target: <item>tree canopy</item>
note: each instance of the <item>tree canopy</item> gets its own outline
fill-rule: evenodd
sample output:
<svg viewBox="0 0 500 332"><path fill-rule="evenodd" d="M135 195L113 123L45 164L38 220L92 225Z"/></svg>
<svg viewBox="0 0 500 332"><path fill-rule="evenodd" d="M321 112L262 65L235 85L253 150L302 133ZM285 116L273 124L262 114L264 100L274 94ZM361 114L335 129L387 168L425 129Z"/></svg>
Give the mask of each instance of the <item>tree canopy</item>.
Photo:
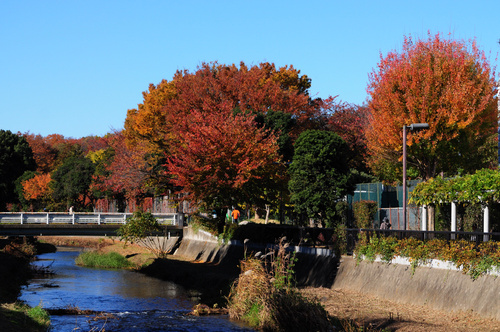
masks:
<svg viewBox="0 0 500 332"><path fill-rule="evenodd" d="M129 110L125 122L125 129L124 133L130 141L146 140L151 150L168 152L169 144L189 129L189 115L193 109L206 114L213 113L231 114L236 109L244 113L248 111L265 113L269 110L279 111L292 114L303 124L313 118L319 110L318 104L309 97L310 79L291 66L287 66L277 69L274 64L264 63L257 66L248 67L242 62L239 67L235 65L224 65L215 62L204 63L193 73L186 70L178 71L171 81L163 80L156 86L151 84L148 91L143 93L144 101L138 108Z"/></svg>
<svg viewBox="0 0 500 332"><path fill-rule="evenodd" d="M354 189L351 179L351 175L348 161L351 153L348 146L343 139L333 132L316 130L309 130L302 133L298 138L295 144L295 151L289 171L290 175L289 187L292 202L295 206L296 211L321 222L333 221L335 213L336 202Z"/></svg>
<svg viewBox="0 0 500 332"><path fill-rule="evenodd" d="M61 201L68 207L75 204L75 207L84 208L88 206L90 195L89 191L95 169L95 166L90 159L83 156L75 156L65 159L63 164L55 170L52 176L51 189L53 193L54 199Z"/></svg>
<svg viewBox="0 0 500 332"><path fill-rule="evenodd" d="M20 135L17 135L8 130L0 130L0 209L5 211L7 203L13 203L17 201L17 195L15 195L15 181L26 171L31 170L35 170L36 166L35 160L33 158L33 152L25 138Z"/></svg>
<svg viewBox="0 0 500 332"><path fill-rule="evenodd" d="M371 167L383 180L394 181L401 176L400 162L402 154L402 127L414 123L428 123L430 129L408 134L408 165L416 170L416 175L425 179L432 177L441 172L453 175L460 170L470 173L477 169L493 165L496 161L496 141L497 113L495 100L496 90L494 71L490 66L483 52L478 49L475 41L468 42L446 39L438 34L434 36L429 34L428 39L414 41L411 37L405 38L401 52L391 52L380 60L377 69L372 72L367 90L369 94L368 110L370 117L366 133Z"/></svg>
<svg viewBox="0 0 500 332"><path fill-rule="evenodd" d="M310 87L310 79L291 66L276 68L274 64L264 63L250 67L241 62L239 66L214 63L204 63L193 73L186 70L178 71L171 81L164 80L157 85L150 85L149 91L143 93L144 103L128 111L123 134L127 139L128 146L140 146L151 171L147 176L158 179L172 179L171 183L195 203L215 204L219 207L231 205L235 202L252 204L271 200L281 183L271 183L281 179L284 171L277 171L280 157L290 160L293 152L292 142L304 128L313 125L320 112L320 102L310 98L308 91Z"/></svg>
<svg viewBox="0 0 500 332"><path fill-rule="evenodd" d="M254 190L256 186L264 185L270 179L278 177L277 173L279 158L277 151L276 136L268 135L266 130L255 126L254 117L241 114L233 116L220 113L206 114L193 109L190 116L190 130L181 137L172 154L167 158L167 167L172 177L172 182L194 203L202 203L211 208L227 208L233 205L253 202L260 192Z"/></svg>

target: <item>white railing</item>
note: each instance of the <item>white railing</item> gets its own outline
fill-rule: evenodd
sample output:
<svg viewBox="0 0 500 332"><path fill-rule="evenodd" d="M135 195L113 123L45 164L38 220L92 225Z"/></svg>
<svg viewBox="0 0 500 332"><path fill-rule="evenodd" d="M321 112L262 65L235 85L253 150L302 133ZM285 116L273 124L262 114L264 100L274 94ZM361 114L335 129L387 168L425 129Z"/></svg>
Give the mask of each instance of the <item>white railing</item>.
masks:
<svg viewBox="0 0 500 332"><path fill-rule="evenodd" d="M74 213L52 212L45 213L39 212L0 212L0 224L95 224L99 225L104 224L125 224L128 218L132 217L132 213ZM161 225L168 225L179 226L179 215L175 213L169 214L153 214L153 215Z"/></svg>

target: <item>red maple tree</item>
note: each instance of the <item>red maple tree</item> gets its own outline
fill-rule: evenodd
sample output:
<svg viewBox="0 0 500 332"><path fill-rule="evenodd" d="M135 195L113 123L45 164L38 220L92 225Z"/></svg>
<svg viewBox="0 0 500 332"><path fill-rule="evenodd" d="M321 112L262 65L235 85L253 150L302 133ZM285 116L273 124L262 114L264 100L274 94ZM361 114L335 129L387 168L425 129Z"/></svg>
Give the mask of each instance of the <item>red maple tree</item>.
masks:
<svg viewBox="0 0 500 332"><path fill-rule="evenodd" d="M277 177L277 169L279 162L276 139L275 135L269 135L265 130L256 128L252 117L240 114L234 116L221 113L213 113L207 114L193 109L187 122L191 130L184 133L176 145L173 153L167 158L167 168L172 177L173 184L179 187L181 192L185 194L192 202L205 204L209 207L227 207L252 200L252 196L259 193L250 191L259 182L265 183L272 177Z"/></svg>

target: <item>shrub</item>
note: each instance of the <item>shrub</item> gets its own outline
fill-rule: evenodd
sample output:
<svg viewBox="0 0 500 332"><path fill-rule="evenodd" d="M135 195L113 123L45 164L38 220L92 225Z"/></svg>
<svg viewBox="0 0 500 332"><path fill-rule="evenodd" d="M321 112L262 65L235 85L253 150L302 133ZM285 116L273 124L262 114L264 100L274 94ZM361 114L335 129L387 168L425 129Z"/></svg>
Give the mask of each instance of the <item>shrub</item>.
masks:
<svg viewBox="0 0 500 332"><path fill-rule="evenodd" d="M40 325L48 327L50 323L50 317L46 310L45 310L39 305L34 307L26 309L26 311L27 315Z"/></svg>
<svg viewBox="0 0 500 332"><path fill-rule="evenodd" d="M358 262L363 257L372 262L379 254L384 261L389 261L391 257L399 256L408 258L410 261L412 273L414 273L416 268L432 259L437 259L452 262L457 268L461 268L463 273L469 275L472 279L476 279L481 276L496 268L500 268L500 246L497 242L491 241L482 243L477 247L471 242L463 240L451 241L447 241L439 239L434 239L426 241L421 241L414 238L407 238L400 241L394 238L379 238L373 237L367 240L365 236L360 239L355 250Z"/></svg>
<svg viewBox="0 0 500 332"><path fill-rule="evenodd" d="M373 224L374 216L378 209L377 203L373 201L363 200L354 203L353 208L353 212L357 228L372 228Z"/></svg>
<svg viewBox="0 0 500 332"><path fill-rule="evenodd" d="M151 213L147 212L136 211L131 218L127 219L127 223L123 225L118 229L117 234L121 238L119 239L128 242L137 243L145 247L157 257L165 257L167 254L169 249L165 240L164 241L164 236L159 236L164 229L159 225L155 217Z"/></svg>

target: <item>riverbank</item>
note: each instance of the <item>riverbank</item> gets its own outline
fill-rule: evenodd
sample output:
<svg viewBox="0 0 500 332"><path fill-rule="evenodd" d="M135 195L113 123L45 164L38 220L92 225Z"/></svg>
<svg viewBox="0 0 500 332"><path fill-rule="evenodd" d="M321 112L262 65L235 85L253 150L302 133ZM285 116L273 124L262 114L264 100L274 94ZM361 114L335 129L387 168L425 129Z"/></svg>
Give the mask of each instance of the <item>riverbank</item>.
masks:
<svg viewBox="0 0 500 332"><path fill-rule="evenodd" d="M17 301L22 286L27 283L32 276L32 272L29 265L35 253L53 249L51 246L37 246L32 243L26 243L19 239L15 240L4 238L0 240L0 331L10 332L19 331L46 331L47 325L38 320L36 316L45 315L39 308L30 308Z"/></svg>
<svg viewBox="0 0 500 332"><path fill-rule="evenodd" d="M339 319L352 321L353 325L369 327L373 330L400 331L500 331L500 323L496 320L485 318L471 311L456 311L436 310L427 305L415 305L387 300L358 291L332 288L332 272L324 258L320 257L306 263L304 260L299 277L302 285L307 282L315 287L300 287L303 294L311 298L317 298L320 302L331 315ZM143 268L140 272L165 280L172 281L196 292L209 291L203 300L208 304L216 298L226 294L226 287L239 275L239 255L243 253L244 248L232 248L222 247L205 239L200 241L186 241L179 249L175 255L169 255L167 259L157 260L147 267ZM144 257L149 254L146 249L133 245L124 245L118 241L93 239L87 239L89 246L105 251L116 251L126 256L140 260L142 256L145 261L153 259ZM305 271L319 271L316 276L307 276ZM75 245L74 239L66 239L70 244ZM322 284L330 285L327 287L318 287Z"/></svg>

